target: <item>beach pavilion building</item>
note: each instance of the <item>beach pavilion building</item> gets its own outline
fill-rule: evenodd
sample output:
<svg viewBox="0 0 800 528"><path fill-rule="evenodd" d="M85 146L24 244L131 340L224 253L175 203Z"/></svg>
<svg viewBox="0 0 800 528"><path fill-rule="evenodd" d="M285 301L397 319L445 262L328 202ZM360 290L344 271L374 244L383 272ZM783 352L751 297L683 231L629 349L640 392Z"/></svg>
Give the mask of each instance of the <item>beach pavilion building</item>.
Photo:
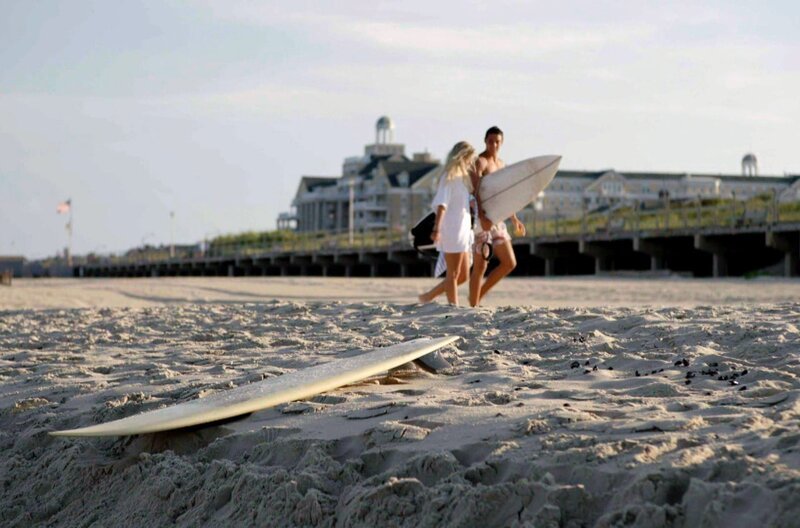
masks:
<svg viewBox="0 0 800 528"><path fill-rule="evenodd" d="M349 231L351 206L354 231L359 232L378 230L404 231L410 229L429 207L432 196L428 189L417 184L428 176L424 181L435 180L435 173L441 164L428 153L416 153L410 158L405 155L405 145L394 142L394 123L388 116L382 116L377 120L375 143L364 146L364 155L345 158L340 176L303 176L294 197L291 211L278 216L278 226L302 232L343 233Z"/></svg>
<svg viewBox="0 0 800 528"><path fill-rule="evenodd" d="M796 201L800 198L800 175L768 176L756 176L752 174L703 174L648 172L620 172L612 169L601 171L559 171L554 180L534 204L537 214L544 218L558 216L566 218L580 216L585 208L588 212L637 203L645 205L656 205L664 201L681 202L697 200L724 199L746 200L761 195L774 195L779 202Z"/></svg>

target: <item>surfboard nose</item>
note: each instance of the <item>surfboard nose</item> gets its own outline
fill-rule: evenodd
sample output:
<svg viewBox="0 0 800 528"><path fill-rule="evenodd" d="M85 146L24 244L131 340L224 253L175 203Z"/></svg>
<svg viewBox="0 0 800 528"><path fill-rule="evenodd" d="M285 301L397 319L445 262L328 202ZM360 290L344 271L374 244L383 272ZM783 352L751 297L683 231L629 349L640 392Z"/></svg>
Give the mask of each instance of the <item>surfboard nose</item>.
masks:
<svg viewBox="0 0 800 528"><path fill-rule="evenodd" d="M544 157L549 158L547 161L547 165L551 165L557 169L559 166L562 159L562 155L550 155Z"/></svg>

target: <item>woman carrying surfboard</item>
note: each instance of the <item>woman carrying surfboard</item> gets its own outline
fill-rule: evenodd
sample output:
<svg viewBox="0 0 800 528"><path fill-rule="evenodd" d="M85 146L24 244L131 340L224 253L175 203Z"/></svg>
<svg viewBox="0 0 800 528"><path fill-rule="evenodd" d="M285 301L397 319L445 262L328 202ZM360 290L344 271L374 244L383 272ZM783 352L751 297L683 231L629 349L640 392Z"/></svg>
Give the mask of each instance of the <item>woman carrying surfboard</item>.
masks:
<svg viewBox="0 0 800 528"><path fill-rule="evenodd" d="M436 212L436 218L431 238L436 244L439 251L444 254L447 268L444 280L429 291L419 296L419 301L423 303L432 302L437 296L446 293L449 304L458 305L458 286L469 279L469 254L473 241L469 210L469 200L471 189L471 181L469 175L473 170L475 159L475 150L468 142L462 141L454 146L448 155L444 172L439 182L438 189L431 205Z"/></svg>
<svg viewBox="0 0 800 528"><path fill-rule="evenodd" d="M485 149L477 158L474 169L470 175L478 212L478 220L475 227L475 252L469 290L469 301L471 306L478 306L481 300L495 284L516 268L516 260L511 240L504 221L493 224L484 214L479 193L481 178L504 167L505 163L499 157L499 152L504 138L502 130L494 126L485 131ZM499 259L499 265L489 274L484 283L483 278L489 262L483 258L476 258L483 255L483 248L485 244L492 244L493 252ZM513 214L511 218L517 236L524 236L526 232L524 224Z"/></svg>

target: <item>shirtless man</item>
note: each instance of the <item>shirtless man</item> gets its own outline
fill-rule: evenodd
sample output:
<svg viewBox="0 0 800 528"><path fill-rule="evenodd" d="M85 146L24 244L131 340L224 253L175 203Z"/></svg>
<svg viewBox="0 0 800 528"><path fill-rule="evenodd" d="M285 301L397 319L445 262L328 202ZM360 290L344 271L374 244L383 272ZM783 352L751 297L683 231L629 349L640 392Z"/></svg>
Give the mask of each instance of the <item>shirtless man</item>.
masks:
<svg viewBox="0 0 800 528"><path fill-rule="evenodd" d="M479 194L480 178L504 167L505 163L498 157L499 151L503 142L503 133L498 127L494 126L487 130L485 137L485 150L479 155L471 178L478 209L478 222L475 228L475 247L473 257L473 266L470 278L469 293L469 301L471 306L476 307L489 290L516 267L516 259L511 242L511 238L504 222L492 225L490 220L486 217L483 211ZM489 274L484 283L483 278L489 262L483 257L482 247L486 243L492 244L494 254L499 258L499 265ZM524 224L515 215L511 216L516 236L524 236L526 232Z"/></svg>

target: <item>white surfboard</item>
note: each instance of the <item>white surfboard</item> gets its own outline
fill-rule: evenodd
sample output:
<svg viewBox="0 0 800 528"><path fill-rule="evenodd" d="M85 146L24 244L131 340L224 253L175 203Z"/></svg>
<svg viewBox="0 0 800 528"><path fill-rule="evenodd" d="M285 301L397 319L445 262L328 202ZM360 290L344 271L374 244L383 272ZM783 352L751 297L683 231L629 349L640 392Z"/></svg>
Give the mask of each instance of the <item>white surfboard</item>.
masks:
<svg viewBox="0 0 800 528"><path fill-rule="evenodd" d="M552 181L556 174L561 160L561 156L552 155L531 158L515 163L482 178L480 186L480 196L483 208L487 217L495 224L505 220L535 200L538 194Z"/></svg>
<svg viewBox="0 0 800 528"><path fill-rule="evenodd" d="M360 355L331 361L251 384L172 406L147 412L106 423L75 429L50 432L55 436L123 436L163 431L210 423L243 415L325 392L372 376L409 362L439 349L457 340L457 335L438 338L420 338L384 348L378 348Z"/></svg>

